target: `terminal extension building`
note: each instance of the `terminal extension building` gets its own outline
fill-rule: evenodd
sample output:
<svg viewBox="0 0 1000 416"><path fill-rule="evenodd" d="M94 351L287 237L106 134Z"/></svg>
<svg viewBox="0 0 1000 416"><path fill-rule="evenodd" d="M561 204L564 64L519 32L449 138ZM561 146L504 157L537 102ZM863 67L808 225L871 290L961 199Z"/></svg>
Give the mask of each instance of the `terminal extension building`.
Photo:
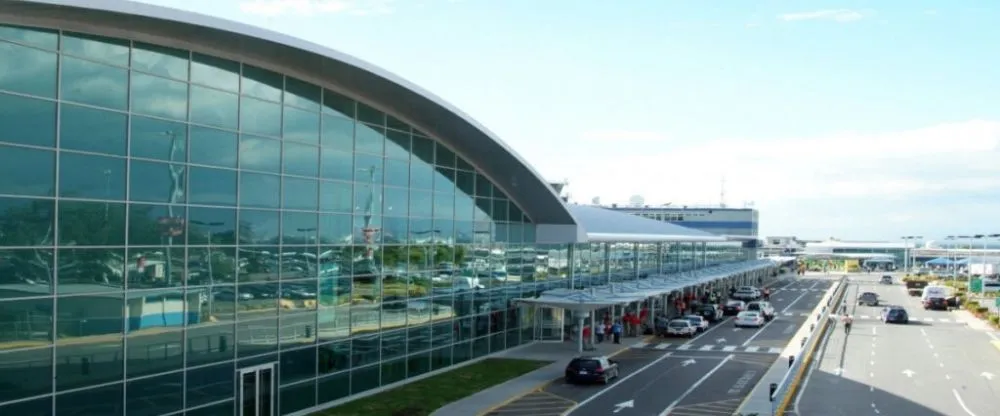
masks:
<svg viewBox="0 0 1000 416"><path fill-rule="evenodd" d="M330 49L252 27L192 13L126 1L50 0L0 3L0 415L233 415L304 414L533 342L563 342L567 319L563 309L518 301L557 291L594 291L614 283L652 281L683 282L641 292L648 295L738 277L745 282L776 270L776 264L760 259L738 239L593 207L566 204L528 164L482 126L430 93L376 67Z"/></svg>

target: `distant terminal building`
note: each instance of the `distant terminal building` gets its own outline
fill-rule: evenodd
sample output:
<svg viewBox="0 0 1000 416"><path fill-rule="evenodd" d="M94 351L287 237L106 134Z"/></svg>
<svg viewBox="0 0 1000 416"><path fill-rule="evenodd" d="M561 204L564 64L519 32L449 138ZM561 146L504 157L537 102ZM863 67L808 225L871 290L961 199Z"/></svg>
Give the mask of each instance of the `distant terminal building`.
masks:
<svg viewBox="0 0 1000 416"><path fill-rule="evenodd" d="M896 265L903 265L908 263L906 258L908 251L920 246L920 243L910 242L858 241L846 241L831 239L826 241L806 243L803 254L807 256L827 256L839 258L846 258L861 259L869 261L889 261Z"/></svg>
<svg viewBox="0 0 1000 416"><path fill-rule="evenodd" d="M648 218L671 223L720 235L747 237L757 237L759 225L759 211L753 208L701 207L647 206L620 206L612 203L608 208Z"/></svg>

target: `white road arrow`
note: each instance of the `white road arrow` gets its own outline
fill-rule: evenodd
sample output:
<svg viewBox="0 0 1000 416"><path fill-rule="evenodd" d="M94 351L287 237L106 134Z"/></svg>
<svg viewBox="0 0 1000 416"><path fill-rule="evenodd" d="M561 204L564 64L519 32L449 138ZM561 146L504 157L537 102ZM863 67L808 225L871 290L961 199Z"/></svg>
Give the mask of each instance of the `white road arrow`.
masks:
<svg viewBox="0 0 1000 416"><path fill-rule="evenodd" d="M908 377L912 377L915 373L914 371L907 369L901 372L906 375Z"/></svg>
<svg viewBox="0 0 1000 416"><path fill-rule="evenodd" d="M727 341L726 338L718 338L714 341L716 341L716 343L725 343Z"/></svg>
<svg viewBox="0 0 1000 416"><path fill-rule="evenodd" d="M683 367L697 363L695 362L697 361L693 359L690 359L686 360L681 363Z"/></svg>
<svg viewBox="0 0 1000 416"><path fill-rule="evenodd" d="M618 413L626 408L634 408L634 400L630 400L616 404L613 413Z"/></svg>
<svg viewBox="0 0 1000 416"><path fill-rule="evenodd" d="M991 373L987 372L983 372L982 374L981 372L981 376L986 378L988 380L992 380L995 375Z"/></svg>

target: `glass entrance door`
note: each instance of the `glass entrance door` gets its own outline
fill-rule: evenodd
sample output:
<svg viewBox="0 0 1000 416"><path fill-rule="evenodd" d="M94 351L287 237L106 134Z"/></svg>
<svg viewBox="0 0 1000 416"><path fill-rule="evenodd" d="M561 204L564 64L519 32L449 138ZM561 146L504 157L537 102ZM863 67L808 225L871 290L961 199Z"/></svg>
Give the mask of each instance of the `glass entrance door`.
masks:
<svg viewBox="0 0 1000 416"><path fill-rule="evenodd" d="M239 387L238 408L238 416L274 416L274 383L274 364L266 364L238 370Z"/></svg>

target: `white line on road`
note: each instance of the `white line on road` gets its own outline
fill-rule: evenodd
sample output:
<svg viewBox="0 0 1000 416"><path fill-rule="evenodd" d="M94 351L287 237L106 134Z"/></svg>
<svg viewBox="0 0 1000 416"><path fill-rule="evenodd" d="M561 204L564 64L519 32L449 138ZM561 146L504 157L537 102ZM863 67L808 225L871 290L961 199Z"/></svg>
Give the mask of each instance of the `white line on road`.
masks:
<svg viewBox="0 0 1000 416"><path fill-rule="evenodd" d="M729 361L734 358L734 354L730 354L701 378L693 384L680 396L665 409L659 416L668 416L673 409L685 398L695 390L713 374Z"/></svg>
<svg viewBox="0 0 1000 416"><path fill-rule="evenodd" d="M927 335L927 334L925 330L921 328L920 331L922 335L926 337Z"/></svg>
<svg viewBox="0 0 1000 416"><path fill-rule="evenodd" d="M872 327L872 331L873 335L877 335L876 327ZM873 342L874 344L874 339Z"/></svg>
<svg viewBox="0 0 1000 416"><path fill-rule="evenodd" d="M953 392L954 396L963 410L970 416L976 416L966 405L957 391L957 390L953 389Z"/></svg>
<svg viewBox="0 0 1000 416"><path fill-rule="evenodd" d="M564 414L569 414L574 410L592 401L617 386L647 369L672 356L672 352L665 354L662 356L627 375L619 379L609 387L600 390L588 398L578 403L572 408L567 410Z"/></svg>
<svg viewBox="0 0 1000 416"><path fill-rule="evenodd" d="M725 323L729 322L732 318L732 316L721 321L703 332L699 335L682 344L683 345L689 345L697 340L718 329L719 328L723 327Z"/></svg>
<svg viewBox="0 0 1000 416"><path fill-rule="evenodd" d="M741 345L741 347L745 347L751 343L758 336L770 325L778 320L775 318L768 322L762 327L758 330ZM785 308L779 313L783 314L786 313L794 304L807 294L805 291L802 295L800 295L794 300Z"/></svg>

